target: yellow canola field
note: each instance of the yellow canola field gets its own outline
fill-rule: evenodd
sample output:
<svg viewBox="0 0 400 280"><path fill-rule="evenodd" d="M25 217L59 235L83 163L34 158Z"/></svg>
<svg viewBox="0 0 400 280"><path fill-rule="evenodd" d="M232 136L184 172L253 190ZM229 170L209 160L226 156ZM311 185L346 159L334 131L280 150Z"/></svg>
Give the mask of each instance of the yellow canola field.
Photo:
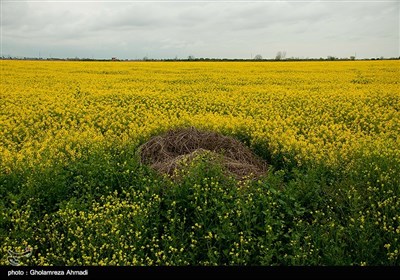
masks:
<svg viewBox="0 0 400 280"><path fill-rule="evenodd" d="M20 165L47 166L56 163L66 164L79 158L83 153L99 147L135 147L150 137L172 127L190 125L233 135L247 142L260 153L269 158L298 165L311 164L323 164L329 167L344 166L350 170L359 158L386 158L399 167L400 160L400 61L298 62L92 62L10 61L2 60L1 65L0 121L0 172L11 172ZM380 175L388 180L396 176L389 167ZM380 170L379 161L371 161L370 170Z"/></svg>

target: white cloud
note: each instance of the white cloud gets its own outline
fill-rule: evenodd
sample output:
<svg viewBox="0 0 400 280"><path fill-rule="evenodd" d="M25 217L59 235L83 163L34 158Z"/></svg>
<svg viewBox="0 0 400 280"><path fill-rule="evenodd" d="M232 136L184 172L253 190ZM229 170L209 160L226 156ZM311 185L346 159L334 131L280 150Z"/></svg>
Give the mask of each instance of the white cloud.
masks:
<svg viewBox="0 0 400 280"><path fill-rule="evenodd" d="M399 56L399 2L301 2L229 3L216 1L212 3L185 3L102 2L93 3L73 1L52 2L51 3L39 2L2 2L2 46L4 55L27 56L36 56L40 52L45 56L52 52L52 56L67 57L71 56L108 58L114 56L125 58L134 58L146 55L156 58L194 55L198 57L231 57L246 58L258 52L265 57L273 57L278 50L286 50L288 56L306 57L349 56L356 52L362 57L383 56Z"/></svg>

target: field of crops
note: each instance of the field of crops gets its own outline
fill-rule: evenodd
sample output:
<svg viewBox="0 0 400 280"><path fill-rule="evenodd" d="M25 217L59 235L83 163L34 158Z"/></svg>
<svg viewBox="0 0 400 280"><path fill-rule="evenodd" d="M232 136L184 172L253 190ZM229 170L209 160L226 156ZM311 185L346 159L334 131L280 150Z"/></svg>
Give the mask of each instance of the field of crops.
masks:
<svg viewBox="0 0 400 280"><path fill-rule="evenodd" d="M24 252L27 246L32 248L32 256L13 257L17 263L25 265L364 265L400 265L400 61L280 62L107 62L5 61L1 63L0 124L0 265L8 265L11 253ZM238 181L225 175L218 167L203 161L198 161L181 181L175 181L161 175L139 161L136 149L152 137L174 128L190 126L219 133L237 138L269 164L268 174L256 180Z"/></svg>

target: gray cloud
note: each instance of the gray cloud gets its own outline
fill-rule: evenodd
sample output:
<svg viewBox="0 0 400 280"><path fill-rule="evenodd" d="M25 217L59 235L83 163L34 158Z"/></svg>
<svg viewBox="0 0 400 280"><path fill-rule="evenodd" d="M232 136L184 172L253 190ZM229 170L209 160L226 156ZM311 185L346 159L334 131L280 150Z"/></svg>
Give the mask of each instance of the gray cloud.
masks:
<svg viewBox="0 0 400 280"><path fill-rule="evenodd" d="M91 3L75 1L63 2L2 2L2 43L3 55L24 56L38 56L39 51L43 57L89 57L108 58L112 56L123 58L140 58L146 55L153 58L184 57L191 55L199 57L213 57L248 58L253 54L259 53L266 57L272 57L280 50L286 50L288 56L305 57L325 57L329 55L347 57L357 52L359 57L391 56L399 56L399 2L378 1L374 2L320 2L250 2L246 3L206 2L201 3L187 2L146 3L142 2L95 2Z"/></svg>

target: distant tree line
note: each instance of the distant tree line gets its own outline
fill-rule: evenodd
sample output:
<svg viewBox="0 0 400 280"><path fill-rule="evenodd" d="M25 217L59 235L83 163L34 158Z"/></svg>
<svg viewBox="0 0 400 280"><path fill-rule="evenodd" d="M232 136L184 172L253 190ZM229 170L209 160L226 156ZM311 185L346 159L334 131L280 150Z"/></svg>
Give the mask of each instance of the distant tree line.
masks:
<svg viewBox="0 0 400 280"><path fill-rule="evenodd" d="M195 57L194 55L190 55L186 58L164 58L160 59L150 58L146 56L141 59L119 59L115 57L111 57L108 59L82 58L77 57L71 58L57 58L53 57L49 58L33 57L14 57L9 55L0 57L1 60L33 60L58 61L56 60L65 61L168 61L234 61L343 61L356 60L355 56L343 57L328 56L324 58L322 57L318 58L314 58L286 57L286 51L278 51L274 58L265 58L260 54L258 54L253 57L249 59L237 58L223 58ZM399 60L400 57L393 57L387 58L382 56L378 58L367 58L357 59L358 60Z"/></svg>

